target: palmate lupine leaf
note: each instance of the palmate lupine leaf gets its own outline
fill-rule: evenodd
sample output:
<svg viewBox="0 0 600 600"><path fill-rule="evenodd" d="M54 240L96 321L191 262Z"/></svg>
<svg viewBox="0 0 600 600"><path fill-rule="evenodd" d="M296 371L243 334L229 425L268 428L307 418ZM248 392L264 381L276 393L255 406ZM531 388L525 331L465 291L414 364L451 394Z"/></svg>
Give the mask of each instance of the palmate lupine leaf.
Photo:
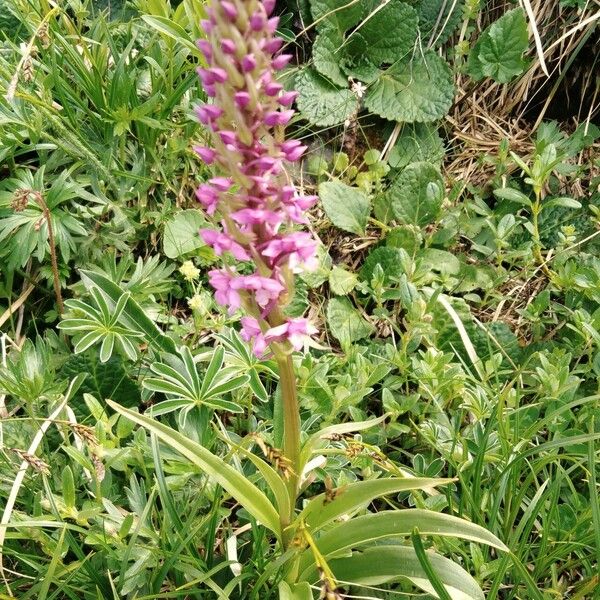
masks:
<svg viewBox="0 0 600 600"><path fill-rule="evenodd" d="M239 404L222 398L227 394L249 383L250 376L244 373L240 374L236 367L223 367L224 350L221 346L217 348L201 380L195 363L189 348L182 346L177 355L169 355L165 358L168 362L156 362L151 365L151 371L159 377L146 377L142 383L143 387L152 391L163 393L171 397L167 400L158 403L152 407L152 414L156 416L168 413L183 408L181 418L185 419L187 412L196 406L205 405L215 409L233 412L242 412L243 408Z"/></svg>

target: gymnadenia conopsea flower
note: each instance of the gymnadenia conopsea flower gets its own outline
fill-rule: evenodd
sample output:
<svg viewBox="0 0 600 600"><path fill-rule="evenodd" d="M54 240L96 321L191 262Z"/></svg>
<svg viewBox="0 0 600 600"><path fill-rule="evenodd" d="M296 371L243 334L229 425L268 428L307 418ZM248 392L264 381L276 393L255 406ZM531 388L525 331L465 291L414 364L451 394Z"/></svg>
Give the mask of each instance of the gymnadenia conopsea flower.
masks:
<svg viewBox="0 0 600 600"><path fill-rule="evenodd" d="M298 140L285 140L285 127L295 113L291 108L297 93L285 90L275 75L290 62L291 56L280 52L284 41L275 35L279 18L271 16L276 0L213 0L207 8L207 19L201 23L207 38L197 41L207 66L197 69L209 101L196 109L198 118L211 133L212 143L209 147L195 147L196 152L205 163L214 166L215 176L198 187L197 197L207 214L220 224L220 229L203 229L200 233L205 243L212 247L217 255L224 257L223 267L209 271L209 280L215 291L215 300L232 312L243 309L242 337L253 344L254 352L261 357L269 347L278 364L284 431L284 455L290 467L287 482L291 498L297 498L300 466L300 418L291 350L299 350L316 329L306 318L289 318L284 312L294 293L294 278L297 273L316 266L316 241L310 233L300 228L307 223L306 211L316 203L318 197L300 195L286 173L286 164L300 159L307 149ZM291 522L294 512L293 502L290 514L281 516L283 530Z"/></svg>
<svg viewBox="0 0 600 600"><path fill-rule="evenodd" d="M285 140L284 129L295 112L290 108L296 97L296 92L286 91L276 79L276 73L287 65L292 56L279 52L284 40L274 36L279 18L270 16L275 4L273 0L214 1L207 9L208 19L201 23L207 38L197 42L208 66L197 70L209 101L196 109L198 118L212 133L212 147L195 147L196 152L205 163L215 166L219 174L198 187L197 197L207 213L220 223L221 230L203 229L200 233L205 243L212 247L217 255L229 255L229 260L223 267L209 272L209 281L214 289L217 302L228 307L230 313L242 308L246 314L242 319L242 338L253 343L254 352L261 357L269 345L278 344L280 353L303 347L306 338L317 331L306 319L285 317L284 308L293 296L295 273L316 267L316 243L311 234L297 228L307 222L305 213L316 201L316 196L300 196L286 174L285 163L299 160L307 149L298 140ZM254 265L254 273L240 274L235 262L248 262Z"/></svg>

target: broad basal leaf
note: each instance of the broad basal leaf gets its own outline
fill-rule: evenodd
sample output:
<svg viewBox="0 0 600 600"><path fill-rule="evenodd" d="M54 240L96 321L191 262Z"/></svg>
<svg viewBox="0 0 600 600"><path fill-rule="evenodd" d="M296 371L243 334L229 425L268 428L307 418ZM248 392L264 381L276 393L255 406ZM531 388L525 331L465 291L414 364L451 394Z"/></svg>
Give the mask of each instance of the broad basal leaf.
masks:
<svg viewBox="0 0 600 600"><path fill-rule="evenodd" d="M360 235L365 234L365 229L370 212L370 203L368 197L358 188L349 186L339 181L331 181L319 184L319 195L324 209L331 222L337 227L346 231Z"/></svg>
<svg viewBox="0 0 600 600"><path fill-rule="evenodd" d="M390 546L382 545L359 552L354 553L351 557L331 560L329 564L338 580L351 582L358 585L373 586L382 585L405 578L421 589L431 594L435 593L426 573L422 567L413 548L406 546ZM452 600L484 600L484 594L477 583L470 574L457 564L452 561L433 552L428 552L427 557L433 568L446 589Z"/></svg>
<svg viewBox="0 0 600 600"><path fill-rule="evenodd" d="M326 79L315 70L311 68L306 68L296 77L295 86L299 94L297 101L297 105L303 117L307 119L311 124L327 127L341 123L355 113L358 108L358 100L351 90L337 87Z"/></svg>
<svg viewBox="0 0 600 600"><path fill-rule="evenodd" d="M188 460L203 471L224 489L256 519L276 534L280 535L279 517L274 507L265 495L241 473L199 444L191 440L177 431L149 417L127 409L111 401L107 401L110 407L130 420L142 426L155 435L163 442L181 454Z"/></svg>
<svg viewBox="0 0 600 600"><path fill-rule="evenodd" d="M371 544L380 540L410 536L417 527L421 535L432 536L453 537L484 544L504 551L508 550L501 540L479 525L454 516L422 509L404 509L385 511L364 515L332 527L316 540L318 548L325 558L334 553ZM312 570L314 556L311 550L304 550L300 562L300 579L306 578Z"/></svg>
<svg viewBox="0 0 600 600"><path fill-rule="evenodd" d="M382 72L366 93L364 102L367 109L380 116L390 120L413 122L430 122L442 118L450 108L454 95L454 88L451 70L445 61L432 51L427 51L424 57L420 55L409 61L404 61Z"/></svg>
<svg viewBox="0 0 600 600"><path fill-rule="evenodd" d="M423 162L410 164L404 169L391 185L387 192L387 197L392 209L395 218L403 223L424 226L434 221L439 214L444 196L444 182L440 173L433 165Z"/></svg>
<svg viewBox="0 0 600 600"><path fill-rule="evenodd" d="M315 532L340 517L354 513L358 508L363 508L375 499L390 494L396 494L402 491L423 490L450 483L451 479L438 479L410 477L402 478L383 478L352 483L337 490L333 501L325 493L312 498L306 505L299 517Z"/></svg>
<svg viewBox="0 0 600 600"><path fill-rule="evenodd" d="M523 55L528 46L528 36L527 25L523 10L519 7L507 12L484 31L479 38L470 53L467 66L469 74L476 80L489 77L500 83L506 83L523 72L527 63L523 59Z"/></svg>
<svg viewBox="0 0 600 600"><path fill-rule="evenodd" d="M381 3L371 14L367 15L356 29L366 41L366 57L374 63L379 64L386 63L390 64L407 59L413 52L417 40L418 28L418 19L416 11L409 5L399 0L391 0L386 3Z"/></svg>
<svg viewBox="0 0 600 600"><path fill-rule="evenodd" d="M373 327L352 304L348 298L333 298L329 300L327 308L327 321L330 332L344 346L369 336L373 331Z"/></svg>

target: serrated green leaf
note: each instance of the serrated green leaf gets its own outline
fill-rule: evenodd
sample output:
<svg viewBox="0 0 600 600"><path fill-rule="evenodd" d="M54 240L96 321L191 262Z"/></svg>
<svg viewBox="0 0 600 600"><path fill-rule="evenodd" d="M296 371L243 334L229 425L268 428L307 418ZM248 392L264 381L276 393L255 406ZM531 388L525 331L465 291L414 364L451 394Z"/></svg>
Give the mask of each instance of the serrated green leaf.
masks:
<svg viewBox="0 0 600 600"><path fill-rule="evenodd" d="M178 258L196 250L205 245L199 234L199 229L206 226L207 222L198 210L189 209L177 213L174 218L167 222L164 229L163 240L163 248L166 256L173 259Z"/></svg>
<svg viewBox="0 0 600 600"><path fill-rule="evenodd" d="M331 334L345 346L369 336L373 332L374 328L361 314L352 304L348 298L333 298L329 300L327 308L327 322Z"/></svg>
<svg viewBox="0 0 600 600"><path fill-rule="evenodd" d="M387 191L386 195L391 207L394 217L404 224L418 225L422 227L428 225L436 219L440 212L444 196L444 181L440 173L432 164L422 162L412 164L405 168L395 180Z"/></svg>
<svg viewBox="0 0 600 600"><path fill-rule="evenodd" d="M370 211L370 203L368 197L356 187L349 186L339 181L330 181L319 184L319 195L325 212L332 223L339 228L358 235L364 235Z"/></svg>
<svg viewBox="0 0 600 600"><path fill-rule="evenodd" d="M390 0L389 2L383 3L364 19L357 29L366 42L366 57L372 62L379 65L383 63L394 63L405 59L413 53L418 33L418 17L416 11L410 6L400 0Z"/></svg>
<svg viewBox="0 0 600 600"><path fill-rule="evenodd" d="M419 18L419 27L422 39L426 42L429 47L438 47L444 44L451 36L461 22L463 13L464 0L420 0L416 7Z"/></svg>
<svg viewBox="0 0 600 600"><path fill-rule="evenodd" d="M376 266L380 265L384 274L384 282L388 283L393 279L398 279L405 271L404 265L403 261L406 255L400 248L390 247L379 247L373 249L369 254L362 267L360 273L361 279L369 283L371 282Z"/></svg>
<svg viewBox="0 0 600 600"><path fill-rule="evenodd" d="M344 41L342 35L333 29L326 29L317 35L312 48L313 64L319 73L325 77L334 84L341 87L346 87L348 83L347 78L342 71L340 64L343 55L341 51Z"/></svg>
<svg viewBox="0 0 600 600"><path fill-rule="evenodd" d="M329 285L332 292L337 295L347 295L354 289L358 281L357 275L341 267L335 266L329 274Z"/></svg>
<svg viewBox="0 0 600 600"><path fill-rule="evenodd" d="M454 87L452 73L446 62L432 51L427 51L424 56L418 56L410 61L405 61L388 69L379 76L367 91L364 101L365 107L372 112L386 119L407 122L430 122L442 118L450 108L454 95Z"/></svg>
<svg viewBox="0 0 600 600"><path fill-rule="evenodd" d="M421 589L430 594L435 594L434 590L412 547L394 545L390 546L381 545L373 548L368 548L361 552L356 552L350 557L330 560L329 564L335 576L340 580L366 586L375 586L382 585L405 578ZM484 600L484 594L477 583L470 574L457 564L452 561L433 552L428 552L427 556L433 568L446 589L452 600Z"/></svg>
<svg viewBox="0 0 600 600"><path fill-rule="evenodd" d="M72 400L72 406L79 419L90 413L84 402L84 394L93 396L103 401L108 397L127 406L137 406L141 401L140 389L129 377L122 360L119 356L113 356L105 363L100 363L93 353L85 354L71 355L60 371L61 377L71 378L77 375L83 375L84 379L78 392Z"/></svg>
<svg viewBox="0 0 600 600"><path fill-rule="evenodd" d="M414 162L430 162L439 166L444 156L444 146L441 138L435 125L427 123L408 123L404 125L394 146L391 150L388 157L388 164L393 168L401 169Z"/></svg>
<svg viewBox="0 0 600 600"><path fill-rule="evenodd" d="M342 123L356 112L358 108L358 100L351 90L337 87L331 83L315 70L311 68L306 68L297 76L295 86L299 94L297 101L297 105L303 117L307 119L311 124L327 127Z"/></svg>
<svg viewBox="0 0 600 600"><path fill-rule="evenodd" d="M311 0L310 3L311 14L318 30L329 28L335 28L342 34L359 22L363 12L363 7L361 3L351 0Z"/></svg>
<svg viewBox="0 0 600 600"><path fill-rule="evenodd" d="M149 318L141 307L133 298L129 297L126 302L125 308L122 316L124 324L132 326L137 331L144 334L145 341L151 345L154 349L171 353L175 353L176 349L175 344L172 339L163 334L156 324ZM82 280L87 289L96 286L102 290L115 304L124 293L120 286L116 284L103 274L96 271L80 269Z"/></svg>
<svg viewBox="0 0 600 600"><path fill-rule="evenodd" d="M469 54L467 69L469 74L476 80L489 77L500 83L506 83L523 72L528 63L522 57L528 46L528 37L527 24L523 10L519 7L507 12L483 31Z"/></svg>

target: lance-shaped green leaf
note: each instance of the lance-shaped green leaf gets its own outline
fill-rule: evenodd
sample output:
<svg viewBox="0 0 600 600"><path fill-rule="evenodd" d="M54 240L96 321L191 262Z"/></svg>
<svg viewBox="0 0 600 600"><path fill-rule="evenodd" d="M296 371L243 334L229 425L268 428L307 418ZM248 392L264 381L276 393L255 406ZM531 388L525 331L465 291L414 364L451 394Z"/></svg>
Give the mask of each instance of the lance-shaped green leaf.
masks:
<svg viewBox="0 0 600 600"><path fill-rule="evenodd" d="M278 589L279 595L279 600L313 600L313 594L309 584L305 582L297 584L289 584L284 581L279 583Z"/></svg>
<svg viewBox="0 0 600 600"><path fill-rule="evenodd" d="M304 521L312 532L317 531L329 523L344 515L351 514L357 510L364 507L377 498L390 494L413 490L423 490L449 483L453 480L413 477L404 478L390 478L362 481L343 486L336 491L335 498L331 501L326 494L321 494L311 499L298 517L298 521Z"/></svg>
<svg viewBox="0 0 600 600"><path fill-rule="evenodd" d="M319 448L325 445L330 438L335 435L343 435L365 430L375 426L381 423L385 420L389 413L386 413L380 417L366 421L342 423L326 427L311 435L305 443L301 452L301 469L309 461L313 453Z"/></svg>
<svg viewBox="0 0 600 600"><path fill-rule="evenodd" d="M333 527L316 540L320 552L326 557L342 551L367 545L386 538L410 536L416 527L422 535L454 537L485 544L504 551L509 550L496 536L480 526L454 516L422 509L407 509L405 510L387 511L361 516ZM305 550L300 561L300 572L304 576L306 571L313 568L314 558L311 550Z"/></svg>
<svg viewBox="0 0 600 600"><path fill-rule="evenodd" d="M177 431L153 419L123 407L107 399L109 406L119 413L153 433L163 442L181 454L193 464L202 470L225 490L250 513L253 517L280 537L279 517L276 510L265 494L234 468L199 444L189 439Z"/></svg>
<svg viewBox="0 0 600 600"><path fill-rule="evenodd" d="M435 593L433 588L413 548L402 546L378 546L354 554L350 557L331 560L329 564L336 578L340 581L350 582L360 585L367 585L376 586L404 579L411 581L414 585L431 594ZM484 595L478 584L468 572L452 561L433 552L427 552L427 556L438 577L453 600L484 600Z"/></svg>

